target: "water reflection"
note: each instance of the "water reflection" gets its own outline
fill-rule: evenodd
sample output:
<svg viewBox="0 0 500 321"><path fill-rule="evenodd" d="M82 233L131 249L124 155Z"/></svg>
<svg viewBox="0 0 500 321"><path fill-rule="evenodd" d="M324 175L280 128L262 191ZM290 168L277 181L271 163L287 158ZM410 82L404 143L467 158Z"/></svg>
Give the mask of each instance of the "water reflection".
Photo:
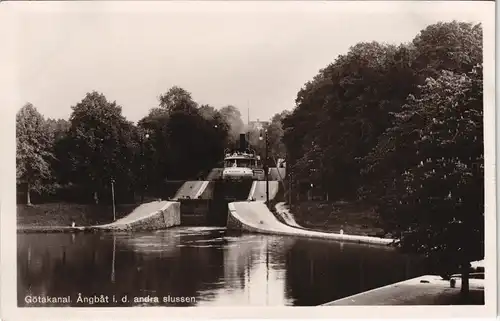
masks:
<svg viewBox="0 0 500 321"><path fill-rule="evenodd" d="M342 244L337 242L261 235L235 235L218 228L178 228L170 230L142 233L90 234L18 234L18 305L26 306L25 295L48 296L71 296L72 302L67 305L82 306L76 302L79 292L83 296L106 295L118 298L127 296L129 302L111 302L105 306L133 305L220 306L255 306L316 305L422 274L422 267L419 260L399 253L392 249L353 244ZM147 295L161 297L196 297L196 302L165 302L133 303L133 297Z"/></svg>
<svg viewBox="0 0 500 321"><path fill-rule="evenodd" d="M423 274L422 262L416 258L398 253L394 249L382 247L357 244L334 244L330 242L319 240L301 240L296 242L292 250L288 252L286 258L287 266L286 271L289 288L291 292L290 296L294 298L293 305L314 305L321 301L331 301L399 281Z"/></svg>
<svg viewBox="0 0 500 321"><path fill-rule="evenodd" d="M286 279L284 261L286 252L293 246L295 239L291 238L272 237L261 235L244 235L237 238L229 238L232 242L223 249L224 255L224 269L223 288L207 290L199 293L205 300L198 305L206 306L215 305L248 306L275 306L290 305L291 301L284 291L286 283Z"/></svg>

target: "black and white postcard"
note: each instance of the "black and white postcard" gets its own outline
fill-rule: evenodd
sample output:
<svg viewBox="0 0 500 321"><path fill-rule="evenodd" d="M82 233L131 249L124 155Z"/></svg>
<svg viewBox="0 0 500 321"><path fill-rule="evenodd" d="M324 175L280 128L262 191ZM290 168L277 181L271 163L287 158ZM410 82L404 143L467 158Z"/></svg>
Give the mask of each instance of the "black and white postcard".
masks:
<svg viewBox="0 0 500 321"><path fill-rule="evenodd" d="M6 320L63 319L235 318L396 317L464 317L495 316L497 302L495 164L495 2L489 1L56 1L9 1L0 3L0 27L2 36L1 99L1 318Z"/></svg>

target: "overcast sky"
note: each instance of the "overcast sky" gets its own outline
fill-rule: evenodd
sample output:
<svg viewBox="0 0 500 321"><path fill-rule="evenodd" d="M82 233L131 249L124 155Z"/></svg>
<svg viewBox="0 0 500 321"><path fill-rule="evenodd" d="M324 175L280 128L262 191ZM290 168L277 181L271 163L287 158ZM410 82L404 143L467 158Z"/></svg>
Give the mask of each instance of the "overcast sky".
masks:
<svg viewBox="0 0 500 321"><path fill-rule="evenodd" d="M16 67L20 102L32 102L45 117L69 118L71 108L91 90L103 92L108 99L117 101L123 108L123 113L129 120L136 121L145 116L150 108L158 105L157 96L176 84L190 91L197 102L218 107L231 104L241 109L245 122L249 105L251 120L268 118L280 111L293 108L297 92L302 85L351 46L362 41L377 41L397 44L409 41L422 29L435 22L455 20L481 22L487 11L493 10L493 3L486 4L478 2L412 3L399 1L354 3L344 2L223 2L215 3L141 2L55 2L42 3L24 2L15 4L17 27Z"/></svg>

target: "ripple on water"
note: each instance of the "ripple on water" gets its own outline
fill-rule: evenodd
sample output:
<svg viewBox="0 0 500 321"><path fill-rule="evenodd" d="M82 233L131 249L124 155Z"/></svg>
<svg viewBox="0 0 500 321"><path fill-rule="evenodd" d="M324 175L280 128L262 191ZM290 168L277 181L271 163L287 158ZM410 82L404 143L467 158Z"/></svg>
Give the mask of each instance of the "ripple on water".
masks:
<svg viewBox="0 0 500 321"><path fill-rule="evenodd" d="M222 237L217 237L219 238L207 239L196 240L188 242L189 243L208 243L224 241L226 239Z"/></svg>
<svg viewBox="0 0 500 321"><path fill-rule="evenodd" d="M183 234L187 233L200 232L204 232L221 231L225 231L225 228L219 227L187 227L185 228L179 229L178 232Z"/></svg>
<svg viewBox="0 0 500 321"><path fill-rule="evenodd" d="M216 248L219 246L215 245L203 245L187 244L180 244L175 247L183 247L200 248Z"/></svg>

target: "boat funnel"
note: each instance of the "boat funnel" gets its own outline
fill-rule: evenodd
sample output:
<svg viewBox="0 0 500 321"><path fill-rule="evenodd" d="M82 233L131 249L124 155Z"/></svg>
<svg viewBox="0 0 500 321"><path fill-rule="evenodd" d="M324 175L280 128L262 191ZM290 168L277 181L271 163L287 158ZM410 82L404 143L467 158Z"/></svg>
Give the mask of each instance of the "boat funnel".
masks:
<svg viewBox="0 0 500 321"><path fill-rule="evenodd" d="M243 132L241 135L240 133L240 147L239 145L240 152L244 152L247 148L246 136Z"/></svg>

